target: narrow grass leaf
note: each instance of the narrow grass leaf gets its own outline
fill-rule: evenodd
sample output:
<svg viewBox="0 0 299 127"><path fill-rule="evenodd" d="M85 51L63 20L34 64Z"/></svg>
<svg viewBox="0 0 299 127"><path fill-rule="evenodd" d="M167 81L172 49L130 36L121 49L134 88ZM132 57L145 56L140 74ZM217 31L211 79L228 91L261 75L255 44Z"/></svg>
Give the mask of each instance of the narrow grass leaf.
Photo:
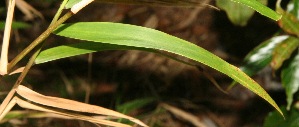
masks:
<svg viewBox="0 0 299 127"><path fill-rule="evenodd" d="M238 3L243 4L255 10L261 14L276 21L278 21L281 17L281 15L272 10L258 1L256 0L231 0Z"/></svg>
<svg viewBox="0 0 299 127"><path fill-rule="evenodd" d="M178 38L159 31L143 27L117 23L101 22L83 22L79 23L69 24L62 25L53 32L58 35L77 39L110 44L128 46L143 48L162 50L165 51L180 55L199 62L211 67L229 76L267 101L274 107L279 111L280 111L277 105L274 101L263 88L238 68L230 64L204 49L184 40Z"/></svg>
<svg viewBox="0 0 299 127"><path fill-rule="evenodd" d="M296 56L291 59L286 66L286 67L283 68L281 74L282 83L285 89L287 97L287 110L290 110L290 108L293 102L294 95L297 91L298 93L299 85L299 53L297 53Z"/></svg>
<svg viewBox="0 0 299 127"><path fill-rule="evenodd" d="M297 49L299 45L299 39L295 37L290 37L284 41L276 46L273 52L273 57L270 65L271 65L272 68L276 70L280 68L285 60L286 60L292 55L293 51Z"/></svg>
<svg viewBox="0 0 299 127"><path fill-rule="evenodd" d="M108 50L145 50L149 52L155 52L155 51L150 49L142 48L127 46L123 46L111 44L103 43L87 42L83 42L85 43L79 43L68 45L64 45L42 51L35 60L35 64L39 64L55 60L68 57L80 55L94 52Z"/></svg>
<svg viewBox="0 0 299 127"><path fill-rule="evenodd" d="M97 106L83 103L71 100L61 98L46 96L40 94L36 92L31 90L28 88L24 86L20 85L17 89L17 93L24 98L33 102L43 105L71 111L82 112L95 114L111 116L114 117L127 119L138 124L142 126L146 126L145 124L138 120L129 116L119 113L115 111L104 108Z"/></svg>

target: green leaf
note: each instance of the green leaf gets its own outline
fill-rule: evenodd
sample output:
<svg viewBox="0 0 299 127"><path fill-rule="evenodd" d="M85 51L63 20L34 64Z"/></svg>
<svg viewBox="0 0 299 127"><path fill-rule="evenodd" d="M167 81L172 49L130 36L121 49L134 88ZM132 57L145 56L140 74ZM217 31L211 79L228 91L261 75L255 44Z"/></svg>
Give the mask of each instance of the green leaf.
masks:
<svg viewBox="0 0 299 127"><path fill-rule="evenodd" d="M143 48L154 49L161 50L180 55L199 62L211 67L229 76L267 101L277 110L282 113L274 101L267 93L263 88L248 76L239 69L223 60L211 53L204 49L184 40L178 38L159 31L143 27L124 24L117 23L99 22L81 22L83 23L78 23L62 25L53 32L58 35L77 39L110 44L128 46Z"/></svg>
<svg viewBox="0 0 299 127"><path fill-rule="evenodd" d="M287 35L283 35L281 36L277 36L265 41L258 46L249 53L247 55L244 60L244 65L243 65L239 68L244 71L247 75L252 76L261 70L265 67L270 63L272 59L273 53L274 48L279 44L289 39L290 38L294 38Z"/></svg>
<svg viewBox="0 0 299 127"><path fill-rule="evenodd" d="M76 4L81 1L83 0L68 0L67 4L65 5L65 9L70 9L71 8Z"/></svg>
<svg viewBox="0 0 299 127"><path fill-rule="evenodd" d="M256 0L230 0L241 4L243 4L255 10L261 14L267 17L277 21L278 20L281 18L281 15L277 13L261 3Z"/></svg>
<svg viewBox="0 0 299 127"><path fill-rule="evenodd" d="M249 76L253 76L269 64L270 64L271 60L272 60L273 52L274 48L279 44L287 40L292 37L287 35L283 35L281 36L277 36L263 42L258 46L254 49L248 53L244 59L243 65L239 68ZM236 85L236 83L234 80L227 89L229 90Z"/></svg>
<svg viewBox="0 0 299 127"><path fill-rule="evenodd" d="M216 0L216 5L220 8L226 11L228 17L233 24L241 26L245 26L250 18L252 17L255 11L252 9L242 4L237 3L230 0ZM265 5L267 4L267 0L257 0L260 2Z"/></svg>
<svg viewBox="0 0 299 127"><path fill-rule="evenodd" d="M279 112L275 111L269 113L264 122L264 123L263 127L298 127L299 125L299 113L298 109L292 108L291 111L288 112L285 107L281 107L282 111L285 115L285 120L281 119L280 114Z"/></svg>
<svg viewBox="0 0 299 127"><path fill-rule="evenodd" d="M287 66L282 69L281 75L282 83L285 89L287 97L287 104L288 102L287 109L289 110L291 105L293 101L293 97L296 92L298 91L299 87L299 53L297 53L296 56L291 59Z"/></svg>
<svg viewBox="0 0 299 127"><path fill-rule="evenodd" d="M13 22L12 24L12 28L15 29L22 29L30 27L30 25L26 23L22 22ZM0 31L2 28L2 31L5 27L5 21L0 21Z"/></svg>
<svg viewBox="0 0 299 127"><path fill-rule="evenodd" d="M299 44L299 39L295 37L290 37L284 41L276 46L273 52L273 56L270 66L271 64L271 67L275 70L279 69L285 60L289 58L295 49L297 49Z"/></svg>
<svg viewBox="0 0 299 127"><path fill-rule="evenodd" d="M55 60L68 57L80 55L94 52L108 50L146 50L150 51L150 49L139 48L135 47L125 46L116 45L103 43L87 42L83 42L85 43L79 43L68 45L64 45L49 49L42 51L35 60L35 64L39 64Z"/></svg>

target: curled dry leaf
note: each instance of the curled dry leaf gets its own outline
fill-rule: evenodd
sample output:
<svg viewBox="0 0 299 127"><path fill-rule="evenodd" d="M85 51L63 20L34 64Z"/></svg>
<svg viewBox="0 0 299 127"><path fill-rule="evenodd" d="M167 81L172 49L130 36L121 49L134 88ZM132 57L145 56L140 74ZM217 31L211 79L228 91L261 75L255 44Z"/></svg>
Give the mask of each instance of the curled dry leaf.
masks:
<svg viewBox="0 0 299 127"><path fill-rule="evenodd" d="M20 85L16 90L19 95L35 103L51 107L54 107L60 109L64 109L70 111L80 112L89 113L93 114L110 116L118 118L122 118L127 119L142 126L146 127L147 125L144 124L144 123L139 120L129 116L119 113L115 111L104 108L97 106L83 103L71 100L60 98L55 97L45 96L34 91L24 86Z"/></svg>
<svg viewBox="0 0 299 127"><path fill-rule="evenodd" d="M20 107L35 110L49 113L58 114L56 115L62 118L74 119L83 120L95 123L100 124L111 126L120 127L131 127L128 125L124 124L107 120L101 119L96 118L92 116L87 116L71 112L63 111L62 111L59 109L52 108L45 106L33 103L28 102L21 99L15 96L9 103L4 111L0 116L1 121L3 117L12 109L15 104L18 104ZM52 116L47 116L50 117Z"/></svg>

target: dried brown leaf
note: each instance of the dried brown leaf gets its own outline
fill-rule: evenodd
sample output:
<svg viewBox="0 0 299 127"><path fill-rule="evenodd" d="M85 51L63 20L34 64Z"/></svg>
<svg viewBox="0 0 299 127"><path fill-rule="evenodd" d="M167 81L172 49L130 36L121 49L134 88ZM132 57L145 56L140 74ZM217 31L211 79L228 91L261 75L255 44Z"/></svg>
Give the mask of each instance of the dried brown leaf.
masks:
<svg viewBox="0 0 299 127"><path fill-rule="evenodd" d="M97 106L71 100L56 97L52 97L43 95L31 90L28 88L24 86L20 85L17 89L17 93L21 96L31 101L39 104L66 110L73 111L89 113L96 114L111 116L121 118L127 119L138 124L142 126L148 126L139 120L129 116L119 113L115 111Z"/></svg>

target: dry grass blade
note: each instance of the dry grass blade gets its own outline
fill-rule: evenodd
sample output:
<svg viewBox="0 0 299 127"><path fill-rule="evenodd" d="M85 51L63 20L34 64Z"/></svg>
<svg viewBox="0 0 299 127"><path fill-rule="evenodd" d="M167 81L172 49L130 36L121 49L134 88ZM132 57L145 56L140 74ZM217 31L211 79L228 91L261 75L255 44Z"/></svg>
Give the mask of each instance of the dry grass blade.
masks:
<svg viewBox="0 0 299 127"><path fill-rule="evenodd" d="M51 117L51 118L68 119L72 119L72 118L65 116L57 114L45 112L38 111L26 110L16 110L8 112L4 118L0 121L0 124L7 122L14 119L25 118L47 118Z"/></svg>
<svg viewBox="0 0 299 127"><path fill-rule="evenodd" d="M3 40L2 47L1 55L0 66L0 75L4 75L7 74L8 57L9 39L10 41L11 28L13 17L15 5L15 0L10 0L9 3L8 7L7 16L5 24L5 28Z"/></svg>
<svg viewBox="0 0 299 127"><path fill-rule="evenodd" d="M120 127L131 127L128 125L111 121L97 118L96 117L80 115L80 114L73 113L61 111L60 109L48 108L50 107L40 105L38 104L30 103L21 99L17 97L14 97L7 106L7 107L3 113L2 113L0 117L1 121L5 115L12 109L15 104L17 104L22 107L25 108L40 111L49 113L53 113L52 116L51 114L47 117L53 117L53 115L54 114L56 114L55 117L62 118L74 119L83 120L99 124L111 126Z"/></svg>
<svg viewBox="0 0 299 127"><path fill-rule="evenodd" d="M137 119L125 115L112 110L107 109L97 106L83 103L71 100L61 98L45 96L33 91L28 88L24 86L20 85L17 89L17 93L21 96L33 102L43 105L71 111L82 112L96 114L104 115L127 119L138 124L142 126L148 126L144 124L144 123Z"/></svg>
<svg viewBox="0 0 299 127"><path fill-rule="evenodd" d="M74 113L71 113L66 111L62 111L58 109L54 109L44 106L43 106L36 104L30 103L16 97L13 99L15 99L18 105L24 108L35 110L46 112L57 114L64 116L81 120L83 120L99 124L111 126L120 127L129 127L131 126L127 125L111 121L102 119L98 119L91 116L86 116Z"/></svg>

